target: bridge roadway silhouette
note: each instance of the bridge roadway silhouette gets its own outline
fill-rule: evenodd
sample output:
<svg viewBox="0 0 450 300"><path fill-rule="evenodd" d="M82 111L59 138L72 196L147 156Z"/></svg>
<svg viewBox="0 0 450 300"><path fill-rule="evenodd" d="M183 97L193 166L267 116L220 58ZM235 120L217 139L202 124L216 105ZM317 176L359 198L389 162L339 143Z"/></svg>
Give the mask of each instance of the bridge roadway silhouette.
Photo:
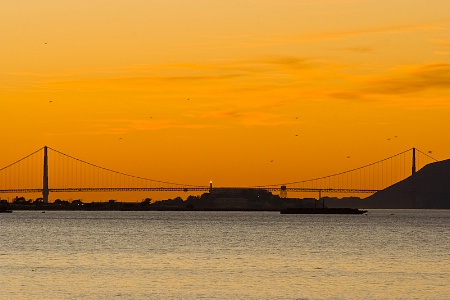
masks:
<svg viewBox="0 0 450 300"><path fill-rule="evenodd" d="M0 175L17 166L19 169L0 178L0 184L4 181L22 181L19 174L29 172L29 166L23 162L37 156L42 149L45 155L39 157L40 161L38 169L43 167L41 186L37 183L33 188L24 186L20 187L8 187L0 186L0 193L42 193L44 202L48 202L49 193L98 192L136 192L140 191L159 192L209 192L224 189L231 190L236 189L262 189L272 192L280 192L280 197L285 198L288 192L309 192L320 193L324 192L335 193L361 194L366 193L375 193L386 187L406 178L393 179L393 173L397 171L393 165L393 160L400 160L400 169L409 169L408 175L415 175L417 155L421 155L427 159L437 160L415 148L410 149L371 164L347 171L319 178L294 182L261 186L239 187L212 187L212 183L208 186L191 185L159 181L130 175L95 165L71 156L46 146L5 167L0 169ZM74 172L78 172L79 177L87 178L85 182L73 182L63 187L50 187L49 182L49 150L51 150L62 159L66 159L70 162L61 162L58 166L68 166L76 163L65 177L71 178ZM110 176L120 176L122 181L131 180L141 181L141 185L135 183L128 186L124 183L120 184L109 182L100 184L90 183L91 177L101 177L107 181ZM383 187L367 186L362 186L362 182L374 182L377 177L377 173L381 173L381 177L389 177L389 171L392 183L382 183ZM98 175L89 177L93 168ZM403 164L401 161L403 156Z"/></svg>
<svg viewBox="0 0 450 300"><path fill-rule="evenodd" d="M57 193L66 192L137 192L141 191L160 192L209 192L213 190L227 189L231 190L254 189L262 189L274 192L280 191L281 187L251 187L215 187L212 189L208 186L198 186L196 187L173 187L131 188L100 187L98 188L49 188L48 191ZM325 192L348 193L374 193L380 190L371 189L331 188L304 188L286 187L284 190L292 192ZM39 188L33 189L10 189L0 190L1 193L41 193L43 189Z"/></svg>

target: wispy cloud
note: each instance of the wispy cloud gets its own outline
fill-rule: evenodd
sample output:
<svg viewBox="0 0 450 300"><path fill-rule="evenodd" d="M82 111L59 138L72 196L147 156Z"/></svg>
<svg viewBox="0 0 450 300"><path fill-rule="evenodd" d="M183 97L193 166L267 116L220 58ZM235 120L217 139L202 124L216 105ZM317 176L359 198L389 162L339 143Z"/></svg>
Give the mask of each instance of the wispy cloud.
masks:
<svg viewBox="0 0 450 300"><path fill-rule="evenodd" d="M218 110L216 111L206 112L201 115L200 114L200 118L206 120L218 119L225 120L232 123L247 126L275 126L292 124L293 122L285 119L282 115L276 113L257 111L233 110Z"/></svg>
<svg viewBox="0 0 450 300"><path fill-rule="evenodd" d="M134 132L153 131L172 129L200 129L212 127L210 124L196 124L178 120L172 120L168 119L164 120L140 120L126 119L116 120L112 119L110 120L90 120L85 125L84 129L73 131L72 134L81 135L123 135ZM70 132L65 132L65 134L70 134Z"/></svg>
<svg viewBox="0 0 450 300"><path fill-rule="evenodd" d="M214 72L215 74L220 73L243 74L259 72L264 72L268 70L272 71L276 69L284 68L301 69L307 69L314 66L313 58L309 57L304 57L280 55L274 55L270 56L265 56L254 59L220 59L213 61L210 63L187 63L160 65L137 65L123 70L128 73L153 74L156 72L170 73L174 72L191 74L196 72L205 73Z"/></svg>
<svg viewBox="0 0 450 300"><path fill-rule="evenodd" d="M201 128L213 126L243 125L254 126L287 124L282 115L294 103L331 99L362 101L380 101L384 98L416 96L421 93L438 91L441 95L450 91L450 63L436 63L412 66L403 66L383 71L379 69L377 77L368 73L367 66L356 63L349 64L341 63L337 60L329 61L312 57L288 56L264 56L259 58L228 60L220 60L209 63L187 63L160 65L138 65L111 72L97 72L86 75L75 74L72 79L68 74L60 80L45 77L34 80L37 91L54 91L70 93L81 91L92 92L100 91L118 101L122 95L145 102L146 107L163 107L174 115L165 120L110 122L107 127L112 133L125 131L154 130L161 130L169 128ZM369 46L335 48L335 50L365 53L373 51Z"/></svg>
<svg viewBox="0 0 450 300"><path fill-rule="evenodd" d="M175 128L190 129L198 129L209 128L213 126L209 124L201 124L184 121L166 120L158 121L152 122L154 121L132 120L128 122L128 128L133 131L151 131L158 130Z"/></svg>
<svg viewBox="0 0 450 300"><path fill-rule="evenodd" d="M427 24L409 24L393 26L375 27L356 30L342 31L317 32L305 35L278 37L269 39L272 44L300 43L319 42L333 40L339 40L362 36L385 34L398 34L413 31L426 31L441 30L441 27L436 23L429 23Z"/></svg>
<svg viewBox="0 0 450 300"><path fill-rule="evenodd" d="M210 128L220 128L234 126L279 126L291 124L293 122L288 121L279 114L266 112L252 111L224 110L218 111L206 112L200 115L185 116L182 120L172 120L168 119L164 120L108 120L90 121L88 126L84 129L71 133L74 134L100 135L115 135L119 136L134 132L156 131L172 129L181 129L196 130Z"/></svg>
<svg viewBox="0 0 450 300"><path fill-rule="evenodd" d="M83 76L76 75L72 78L66 76L62 79L50 78L35 81L34 86L37 90L46 91L70 92L75 91L99 91L112 93L117 92L130 92L145 95L150 98L158 96L162 99L176 98L183 94L187 96L194 94L199 98L208 99L222 99L222 101L232 101L246 97L246 102L254 100L268 107L283 106L286 102L286 98L275 98L269 101L266 96L267 92L292 87L297 88L299 76L305 77L316 69L318 65L312 58L289 56L267 56L257 59L219 61L208 64L179 64L157 65L139 65L127 68L113 74L95 72L91 75ZM310 74L308 79L313 78ZM260 98L255 98L257 94Z"/></svg>
<svg viewBox="0 0 450 300"><path fill-rule="evenodd" d="M193 75L187 75L161 76L155 75L129 76L115 77L99 78L92 77L58 81L50 81L38 83L34 86L39 89L62 90L116 90L145 90L153 87L157 87L163 84L177 84L181 82L187 83L192 82L222 81L236 78L243 75L237 74L215 74Z"/></svg>
<svg viewBox="0 0 450 300"><path fill-rule="evenodd" d="M382 77L358 82L355 86L331 93L331 97L338 99L357 100L366 100L383 99L378 96L393 96L397 97L410 96L416 96L424 92L440 91L446 93L450 92L450 64L444 63L429 64L399 68L393 72L387 74ZM436 104L441 105L444 104L438 99ZM421 97L426 102L428 98ZM446 106L450 105L448 102Z"/></svg>
<svg viewBox="0 0 450 300"><path fill-rule="evenodd" d="M331 50L342 51L351 52L355 53L364 54L372 53L374 50L373 48L365 46L361 46L357 47L349 47L335 48Z"/></svg>
<svg viewBox="0 0 450 300"><path fill-rule="evenodd" d="M437 63L435 64L431 64L419 66L411 70L402 76L396 76L391 78L375 81L369 84L365 89L366 92L377 94L402 94L413 93L433 89L450 89L450 64Z"/></svg>

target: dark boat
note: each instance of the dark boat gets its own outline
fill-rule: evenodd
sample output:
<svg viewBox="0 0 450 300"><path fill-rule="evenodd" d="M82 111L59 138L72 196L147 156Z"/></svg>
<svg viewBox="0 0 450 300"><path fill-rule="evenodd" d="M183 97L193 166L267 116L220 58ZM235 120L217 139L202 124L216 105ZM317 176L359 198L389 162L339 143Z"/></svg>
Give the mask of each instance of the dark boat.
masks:
<svg viewBox="0 0 450 300"><path fill-rule="evenodd" d="M352 208L287 208L280 211L281 214L363 214L367 213L367 210L363 210Z"/></svg>
<svg viewBox="0 0 450 300"><path fill-rule="evenodd" d="M0 209L0 213L11 213L14 211L5 209Z"/></svg>

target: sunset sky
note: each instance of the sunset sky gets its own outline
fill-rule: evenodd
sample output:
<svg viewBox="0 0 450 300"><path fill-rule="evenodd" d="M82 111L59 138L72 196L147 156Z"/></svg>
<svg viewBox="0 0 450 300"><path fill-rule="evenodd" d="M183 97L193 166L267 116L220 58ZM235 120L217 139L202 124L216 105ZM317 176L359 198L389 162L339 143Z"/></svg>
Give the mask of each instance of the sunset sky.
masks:
<svg viewBox="0 0 450 300"><path fill-rule="evenodd" d="M245 186L270 184L314 178L358 167L415 147L439 159L450 159L450 0L242 0L238 1L176 0L52 0L30 1L2 0L0 8L0 98L2 123L0 157L0 168L46 145L73 156L101 166L137 176L187 184L207 185L211 179L217 186Z"/></svg>

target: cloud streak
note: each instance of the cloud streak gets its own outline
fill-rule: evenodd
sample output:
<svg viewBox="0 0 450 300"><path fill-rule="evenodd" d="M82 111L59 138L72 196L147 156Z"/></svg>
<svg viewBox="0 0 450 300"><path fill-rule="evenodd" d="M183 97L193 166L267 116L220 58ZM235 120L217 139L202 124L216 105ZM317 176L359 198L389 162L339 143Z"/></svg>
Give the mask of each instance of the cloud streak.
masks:
<svg viewBox="0 0 450 300"><path fill-rule="evenodd" d="M450 92L450 64L444 63L436 63L402 68L393 74L388 74L381 78L369 80L359 83L357 87L344 89L338 92L331 93L331 97L338 99L359 100L380 99L379 96L392 96L396 97L413 96L417 96L423 93L440 91L446 93ZM427 97L421 97L426 102ZM448 102L446 106L450 106ZM440 105L443 103L439 101Z"/></svg>
<svg viewBox="0 0 450 300"><path fill-rule="evenodd" d="M175 129L198 130L212 128L222 128L239 125L240 126L279 126L292 124L292 122L287 121L281 116L275 113L252 111L224 110L218 111L206 112L200 115L186 117L182 120L172 120L168 119L162 120L111 120L91 121L89 128L85 130L75 133L78 134L101 135L107 134L112 135L122 135L134 132L148 132Z"/></svg>
<svg viewBox="0 0 450 300"><path fill-rule="evenodd" d="M238 110L227 109L225 110L221 110L206 112L198 116L203 120L224 120L229 123L247 126L281 126L286 125L293 124L293 122L285 119L283 116L278 113L267 112L259 111Z"/></svg>
<svg viewBox="0 0 450 300"><path fill-rule="evenodd" d="M399 34L414 31L430 31L441 30L441 27L436 23L429 23L427 24L407 24L403 25L379 27L356 30L340 31L318 32L305 35L282 37L282 36L274 38L268 40L272 45L277 44L302 43L321 42L326 41L347 39L356 37L373 35L388 34Z"/></svg>
<svg viewBox="0 0 450 300"><path fill-rule="evenodd" d="M123 119L121 120L90 120L88 127L84 130L74 132L71 134L103 135L123 135L134 132L146 132L174 129L203 129L212 127L211 125L205 124L199 124L189 123L185 121L173 120L165 119L167 120L156 120L152 121L144 120Z"/></svg>
<svg viewBox="0 0 450 300"><path fill-rule="evenodd" d="M420 66L403 76L395 78L391 78L371 83L366 89L369 93L382 94L403 94L414 93L432 89L450 89L450 64L439 63L441 64L431 64Z"/></svg>
<svg viewBox="0 0 450 300"><path fill-rule="evenodd" d="M373 48L369 47L359 46L361 47L349 47L335 48L331 50L333 50L350 52L354 53L365 54L371 53L375 50Z"/></svg>

